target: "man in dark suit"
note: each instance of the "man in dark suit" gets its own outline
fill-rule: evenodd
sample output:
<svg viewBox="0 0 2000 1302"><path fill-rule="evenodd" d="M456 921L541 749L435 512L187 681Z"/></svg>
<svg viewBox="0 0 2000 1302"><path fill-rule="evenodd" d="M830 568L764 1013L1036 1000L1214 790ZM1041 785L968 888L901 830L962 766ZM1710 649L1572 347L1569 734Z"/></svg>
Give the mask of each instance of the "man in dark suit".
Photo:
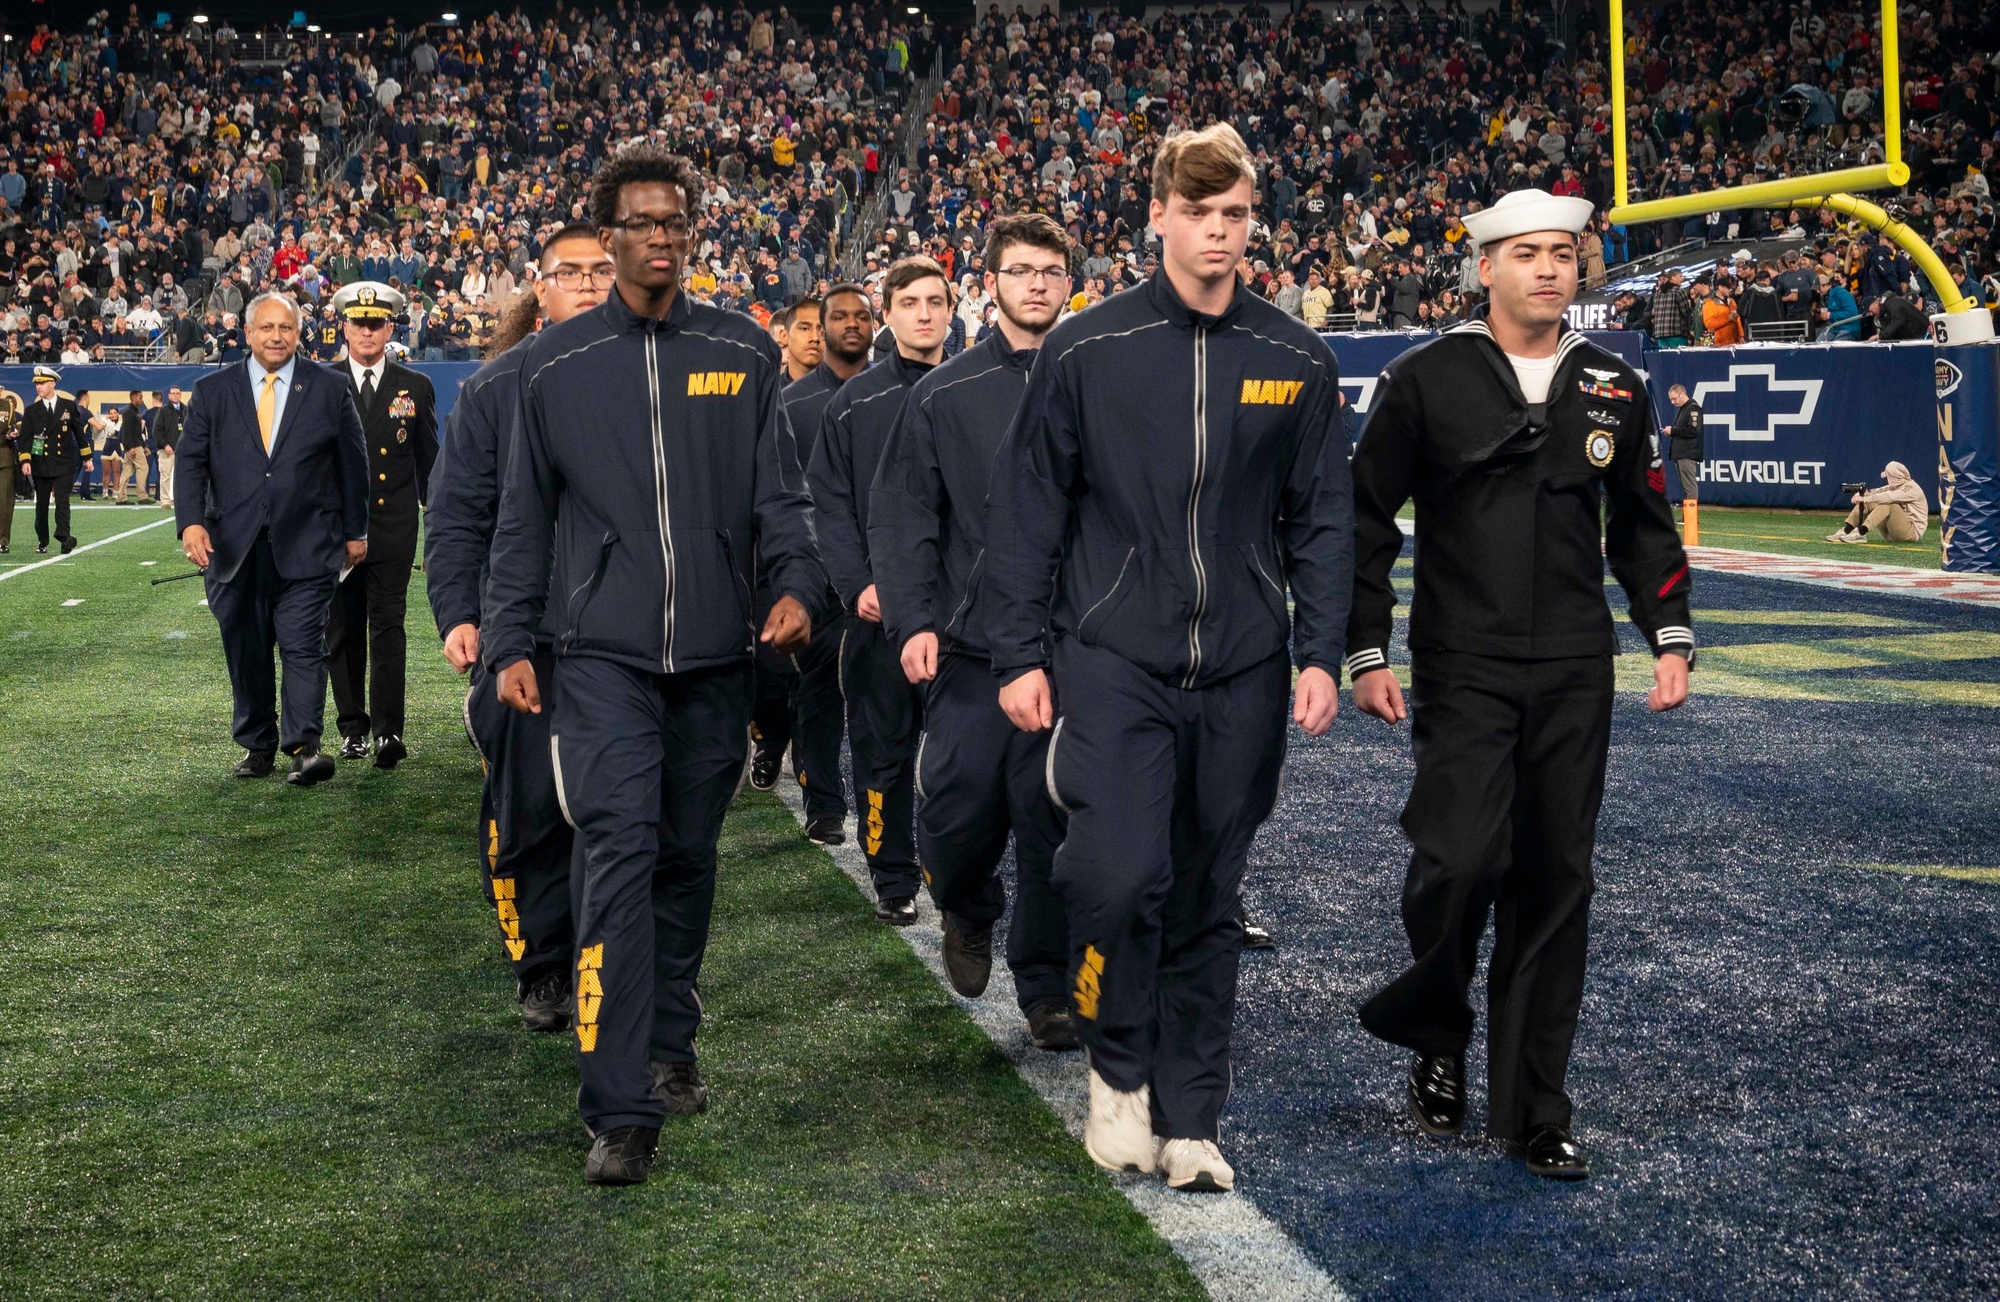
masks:
<svg viewBox="0 0 2000 1302"><path fill-rule="evenodd" d="M70 532L70 491L78 469L92 458L86 419L75 400L58 395L59 372L43 364L32 373L36 397L23 415L18 441L22 473L32 476L36 495L37 552L46 554L50 539L48 509L52 498L55 505L55 537L65 555L73 551L78 541Z"/></svg>
<svg viewBox="0 0 2000 1302"><path fill-rule="evenodd" d="M252 357L208 376L196 384L175 457L176 519L184 554L205 573L209 605L220 626L234 700L233 736L246 752L233 771L241 778L269 776L279 744L295 761L287 781L304 787L333 776L334 762L319 752L327 679L326 616L340 572L367 557L368 465L360 419L341 377L297 356L301 318L295 302L276 293L258 296L248 311ZM275 708L274 645L285 663L282 717Z"/></svg>
<svg viewBox="0 0 2000 1302"><path fill-rule="evenodd" d="M388 358L387 346L405 303L403 293L379 282L361 281L342 288L334 297L334 311L342 318L348 356L342 367L364 427L368 458L370 556L337 586L328 628L332 683L343 759L367 757L373 732L376 767L393 768L408 752L403 740L407 643L404 621L421 511L438 445L433 386L425 376Z"/></svg>

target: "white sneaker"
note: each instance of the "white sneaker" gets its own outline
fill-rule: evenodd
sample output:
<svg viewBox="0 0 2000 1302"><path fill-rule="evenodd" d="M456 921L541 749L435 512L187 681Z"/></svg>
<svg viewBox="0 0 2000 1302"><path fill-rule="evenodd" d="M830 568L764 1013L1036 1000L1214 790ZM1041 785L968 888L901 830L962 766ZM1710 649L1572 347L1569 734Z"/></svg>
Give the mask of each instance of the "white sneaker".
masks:
<svg viewBox="0 0 2000 1302"><path fill-rule="evenodd" d="M1084 1140L1087 1152L1098 1165L1108 1170L1150 1173L1155 1170L1157 1145L1152 1130L1149 1087L1143 1086L1136 1091L1126 1092L1115 1090L1092 1068L1090 1072L1090 1113Z"/></svg>
<svg viewBox="0 0 2000 1302"><path fill-rule="evenodd" d="M1222 1156L1216 1143L1210 1140L1182 1139L1169 1139L1161 1146L1160 1163L1170 1189L1192 1192L1229 1192L1234 1188L1234 1170Z"/></svg>
<svg viewBox="0 0 2000 1302"><path fill-rule="evenodd" d="M1826 536L1825 541L1831 543L1847 543L1855 540L1855 536L1852 531L1846 528L1842 529Z"/></svg>

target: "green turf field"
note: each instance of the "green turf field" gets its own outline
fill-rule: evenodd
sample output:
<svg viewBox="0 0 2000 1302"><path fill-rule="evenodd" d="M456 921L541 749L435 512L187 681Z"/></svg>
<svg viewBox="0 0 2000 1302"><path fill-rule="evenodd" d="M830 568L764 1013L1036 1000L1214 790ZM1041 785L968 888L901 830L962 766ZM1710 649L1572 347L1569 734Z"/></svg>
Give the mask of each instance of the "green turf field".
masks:
<svg viewBox="0 0 2000 1302"><path fill-rule="evenodd" d="M1938 520L1934 515L1923 539L1911 544L1872 541L1863 545L1827 543L1824 538L1840 529L1845 513L1830 511L1775 510L1705 506L1699 512L1701 545L1817 558L1880 563L1935 570L1940 568Z"/></svg>
<svg viewBox="0 0 2000 1302"><path fill-rule="evenodd" d="M478 770L459 726L460 685L432 652L419 580L412 588L411 761L392 775L353 765L318 790L229 779L228 696L216 632L197 581L147 588L147 579L186 570L166 525L0 583L0 775L13 823L0 871L0 1297L1180 1298L1201 1296L1195 1280L831 863L771 796L748 795L727 830L705 993L704 1070L715 1096L708 1115L668 1126L652 1183L632 1191L586 1189L569 1040L521 1030L490 912L479 894L471 834ZM76 532L87 544L167 516L138 507L77 512ZM17 517L11 567L34 561L32 521Z"/></svg>

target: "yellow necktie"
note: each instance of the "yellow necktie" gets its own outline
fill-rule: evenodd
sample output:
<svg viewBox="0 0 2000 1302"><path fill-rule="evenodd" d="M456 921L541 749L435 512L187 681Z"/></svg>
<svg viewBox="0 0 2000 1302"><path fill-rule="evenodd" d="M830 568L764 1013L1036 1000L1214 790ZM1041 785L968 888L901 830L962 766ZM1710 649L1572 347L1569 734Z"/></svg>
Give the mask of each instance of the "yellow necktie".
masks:
<svg viewBox="0 0 2000 1302"><path fill-rule="evenodd" d="M258 416L264 448L268 456L271 450L275 429L276 408L275 403L275 386L279 377L274 373L267 372L263 378L263 388L258 400Z"/></svg>

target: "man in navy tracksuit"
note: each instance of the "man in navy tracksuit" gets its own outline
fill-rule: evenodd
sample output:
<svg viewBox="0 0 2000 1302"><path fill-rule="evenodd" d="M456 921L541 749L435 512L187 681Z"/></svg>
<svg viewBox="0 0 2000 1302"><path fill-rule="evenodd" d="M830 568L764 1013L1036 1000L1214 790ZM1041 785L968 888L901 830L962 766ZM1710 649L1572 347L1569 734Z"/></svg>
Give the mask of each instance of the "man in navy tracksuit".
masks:
<svg viewBox="0 0 2000 1302"><path fill-rule="evenodd" d="M808 471L821 550L827 570L850 619L844 635L840 661L841 685L847 704L859 833L878 897L876 917L893 926L914 924L919 874L913 835L914 758L921 717L921 696L903 672L898 652L885 634L869 549L869 492L881 454L913 384L942 360L943 342L951 314L950 291L941 267L929 258L914 257L893 266L884 281L884 315L896 338L892 354L842 386L826 407Z"/></svg>
<svg viewBox="0 0 2000 1302"><path fill-rule="evenodd" d="M570 889L573 836L557 802L549 745L551 714L523 714L504 705L478 655L488 558L520 400L519 375L532 334L504 350L464 384L447 421L430 482L424 557L429 597L447 660L457 672L473 674L464 709L467 731L481 758L485 779L475 839L484 883L516 981L521 1018L531 1031L558 1032L568 1030L574 1010L572 989L573 929ZM535 288L541 317L554 325L602 304L610 290L614 266L590 225L565 226L544 243ZM531 659L540 685L553 685L554 645L546 623L537 635Z"/></svg>
<svg viewBox="0 0 2000 1302"><path fill-rule="evenodd" d="M763 790L775 785L781 755L787 740L795 744L795 773L804 790L807 838L826 846L844 844L847 807L841 772L841 746L844 726L840 671L840 647L847 622L839 613L839 598L829 590L827 606L829 617L816 622L809 644L792 658L796 671L786 676L789 693L785 715L760 702L758 718L759 758L753 761L752 782ZM785 387L783 398L804 465L810 463L824 412L837 389L866 368L876 320L868 293L858 285L843 284L831 288L821 301L824 344L822 359L807 374ZM769 757L768 780L759 771L759 759ZM767 584L759 594L769 600Z"/></svg>
<svg viewBox="0 0 2000 1302"><path fill-rule="evenodd" d="M701 1112L708 1095L693 1062L701 1007L696 985L708 931L720 827L746 762L754 646L761 640L787 651L804 642L826 581L815 553L810 508L779 394L782 364L775 344L753 319L692 303L679 289L698 180L680 158L638 145L606 162L593 181L590 213L617 268L615 290L601 307L540 332L521 363L521 410L491 554L481 655L507 705L531 713L543 707L532 653L545 613L553 613L558 687L550 744L557 798L583 843L576 915L576 1026L580 1072L579 1109L595 1140L584 1175L590 1183L631 1184L647 1178L663 1114ZM753 562L761 555L779 595L760 633L755 623Z"/></svg>
<svg viewBox="0 0 2000 1302"><path fill-rule="evenodd" d="M1168 140L1156 157L1150 218L1164 245L1156 276L1063 322L1046 339L992 478L982 594L1002 708L1025 731L1051 727L1047 785L1069 822L1053 875L1068 908L1074 1014L1092 1066L1087 1151L1108 1169L1164 1170L1170 1188L1226 1191L1235 1177L1216 1144L1229 1084L1229 1043L1242 929L1237 905L1248 845L1275 802L1286 743L1287 643L1300 670L1292 716L1312 736L1332 725L1352 581L1352 505L1334 356L1314 332L1238 286L1236 269L1247 241L1254 172L1240 136L1224 124Z"/></svg>
<svg viewBox="0 0 2000 1302"><path fill-rule="evenodd" d="M993 928L1005 908L1004 890L996 872L1011 828L1016 844L1017 892L1006 957L1035 1044L1046 1049L1070 1049L1078 1044L1067 1000L1067 924L1049 875L1063 826L1045 790L1046 734L1017 730L998 707L977 596L985 539L985 506L994 457L1021 398L1034 357L1066 299L1068 240L1046 214L1016 214L997 219L988 238L986 283L1001 309L1000 326L985 342L957 355L917 382L878 465L871 500L870 541L885 630L910 683L928 686L916 769L918 842L925 878L942 917L944 965L954 990L971 999L983 994L990 976Z"/></svg>

